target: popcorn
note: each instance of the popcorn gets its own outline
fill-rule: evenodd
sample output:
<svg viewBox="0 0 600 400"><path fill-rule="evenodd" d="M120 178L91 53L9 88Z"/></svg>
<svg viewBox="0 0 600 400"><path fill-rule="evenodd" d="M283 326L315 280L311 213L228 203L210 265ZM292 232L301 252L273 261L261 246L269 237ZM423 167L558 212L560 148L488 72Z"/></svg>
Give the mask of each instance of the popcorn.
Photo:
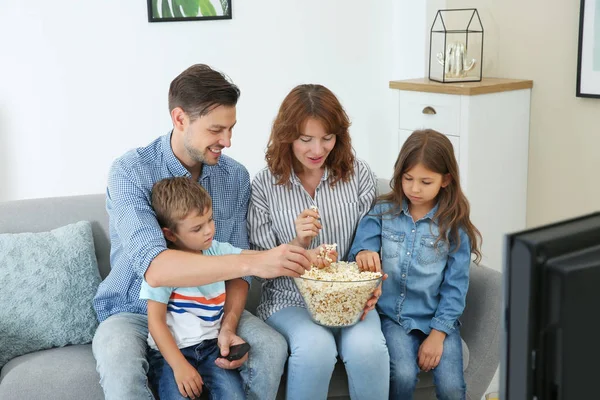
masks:
<svg viewBox="0 0 600 400"><path fill-rule="evenodd" d="M337 246L337 244L323 244L325 245L321 245L319 251L319 255L317 255L317 258L325 258L325 260L331 263L333 260L329 257L329 253L336 250Z"/></svg>
<svg viewBox="0 0 600 400"><path fill-rule="evenodd" d="M294 278L297 287L303 298L312 319L319 324L331 327L340 327L353 325L359 320L366 303L376 288L381 283L381 272L360 271L356 263L336 262L323 269L314 268L306 272L301 278Z"/></svg>

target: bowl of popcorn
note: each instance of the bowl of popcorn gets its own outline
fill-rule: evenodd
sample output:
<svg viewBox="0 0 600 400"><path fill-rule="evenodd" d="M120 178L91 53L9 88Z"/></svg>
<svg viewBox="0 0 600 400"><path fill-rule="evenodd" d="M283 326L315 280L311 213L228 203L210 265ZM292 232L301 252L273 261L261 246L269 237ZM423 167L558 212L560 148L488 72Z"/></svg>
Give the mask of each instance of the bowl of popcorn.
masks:
<svg viewBox="0 0 600 400"><path fill-rule="evenodd" d="M383 275L379 272L361 271L355 262L333 262L327 267L321 269L314 267L299 278L294 278L295 283L302 297L312 319L316 323L323 326L336 328L352 326L358 322L362 314L367 301L371 298L373 291L380 285Z"/></svg>

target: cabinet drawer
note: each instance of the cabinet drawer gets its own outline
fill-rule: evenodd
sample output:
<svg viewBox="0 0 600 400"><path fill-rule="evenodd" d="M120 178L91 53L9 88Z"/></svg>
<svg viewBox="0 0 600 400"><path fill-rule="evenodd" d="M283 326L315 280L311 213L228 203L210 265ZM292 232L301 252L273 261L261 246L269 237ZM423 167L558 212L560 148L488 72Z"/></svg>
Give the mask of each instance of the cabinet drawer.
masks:
<svg viewBox="0 0 600 400"><path fill-rule="evenodd" d="M460 95L454 95L408 91L400 91L400 119L399 128L412 131L425 128L433 129L449 136L459 136L460 128ZM435 114L423 113L428 106Z"/></svg>
<svg viewBox="0 0 600 400"><path fill-rule="evenodd" d="M454 150L455 157L458 163L460 168L461 163L460 162L460 138L455 136L446 135L449 139L453 146ZM407 138L412 134L413 130L406 130L400 129L398 136L398 154Z"/></svg>

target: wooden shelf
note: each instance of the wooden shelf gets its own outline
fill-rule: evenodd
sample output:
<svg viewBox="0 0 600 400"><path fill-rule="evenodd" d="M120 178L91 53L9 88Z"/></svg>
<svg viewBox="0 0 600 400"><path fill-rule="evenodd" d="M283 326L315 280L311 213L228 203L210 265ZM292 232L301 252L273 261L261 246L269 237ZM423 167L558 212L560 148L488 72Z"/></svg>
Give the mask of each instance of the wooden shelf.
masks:
<svg viewBox="0 0 600 400"><path fill-rule="evenodd" d="M533 80L508 79L500 78L483 78L481 82L471 82L463 83L459 82L451 83L441 83L424 78L394 81L389 81L389 87L393 89L434 93L438 93L460 95L476 95L516 90L529 89L533 87Z"/></svg>

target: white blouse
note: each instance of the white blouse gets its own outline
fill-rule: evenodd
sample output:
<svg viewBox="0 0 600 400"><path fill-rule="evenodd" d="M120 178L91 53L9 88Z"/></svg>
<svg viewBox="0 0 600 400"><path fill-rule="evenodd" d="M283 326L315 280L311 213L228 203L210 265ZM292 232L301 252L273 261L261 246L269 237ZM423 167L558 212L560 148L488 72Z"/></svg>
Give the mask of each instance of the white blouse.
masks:
<svg viewBox="0 0 600 400"><path fill-rule="evenodd" d="M376 197L376 179L370 168L364 161L356 159L354 163L354 173L347 182L340 181L332 188L329 183L329 171L326 170L316 190L314 199L310 196L294 173L290 177L291 185L276 185L277 179L266 167L254 177L248 212L248 231L251 249L267 250L292 241L296 237L295 220L302 211L313 206L317 207L321 218L322 228L317 237L312 240L310 248L314 248L322 244L337 244L338 260L345 260L352 243L356 228L360 220L370 209ZM301 296L296 287L292 278L282 277L266 280L263 284L261 301L257 309L257 314L263 321L275 312L290 306L305 307Z"/></svg>

